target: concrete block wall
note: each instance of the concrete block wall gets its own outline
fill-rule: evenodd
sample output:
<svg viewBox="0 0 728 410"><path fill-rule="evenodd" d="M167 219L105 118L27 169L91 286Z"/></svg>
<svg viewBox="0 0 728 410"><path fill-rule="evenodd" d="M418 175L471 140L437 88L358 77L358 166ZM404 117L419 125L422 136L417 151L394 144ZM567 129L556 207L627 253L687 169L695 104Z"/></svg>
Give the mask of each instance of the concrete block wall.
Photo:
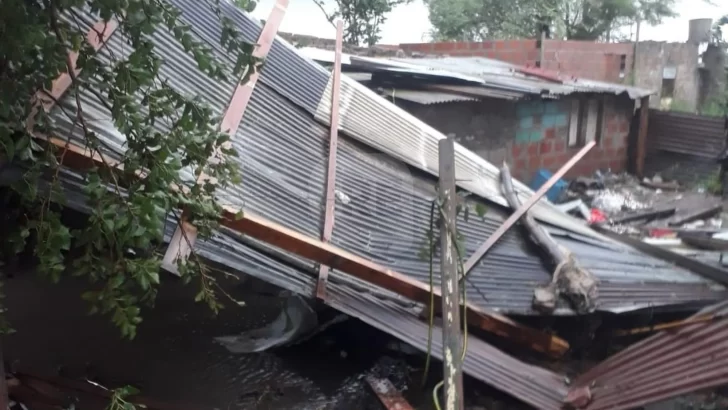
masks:
<svg viewBox="0 0 728 410"><path fill-rule="evenodd" d="M456 141L497 166L506 161L510 164L515 177L527 183L541 167L555 172L582 147L567 147L569 130L571 98L554 101L531 101L509 102L498 100L485 100L477 102L463 102L423 105L399 101L399 105L414 115L445 134L454 137ZM615 172L626 171L628 138L634 102L626 97L609 96L605 103L602 132L599 144L566 175L571 177L592 175L596 170L610 169Z"/></svg>

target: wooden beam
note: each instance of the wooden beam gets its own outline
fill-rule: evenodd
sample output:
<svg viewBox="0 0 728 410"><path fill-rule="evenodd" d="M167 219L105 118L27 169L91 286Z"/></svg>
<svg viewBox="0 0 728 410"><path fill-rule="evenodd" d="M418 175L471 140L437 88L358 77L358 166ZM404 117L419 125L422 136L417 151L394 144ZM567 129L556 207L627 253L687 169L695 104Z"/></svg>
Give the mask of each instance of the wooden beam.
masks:
<svg viewBox="0 0 728 410"><path fill-rule="evenodd" d="M341 74L341 57L343 45L343 21L338 19L337 26L337 31L335 55L335 61L333 73L330 138L328 166L326 185L325 208L324 226L322 236L323 242L329 242L333 231L334 222L335 202L336 169L337 159L338 132L339 116L339 101ZM319 265L319 275L316 290L316 296L321 299L325 299L326 295L326 287L329 271L329 267L324 265Z"/></svg>
<svg viewBox="0 0 728 410"><path fill-rule="evenodd" d="M642 178L644 173L644 163L646 155L646 151L649 116L649 105L650 99L648 95L640 100L640 107L639 126L636 145L635 167L635 171L638 177Z"/></svg>
<svg viewBox="0 0 728 410"><path fill-rule="evenodd" d="M465 274L469 272L515 223L543 197L550 188L561 178L581 159L596 145L596 141L592 141L587 144L565 164L544 184L520 207L514 211L498 229L483 243L467 261L464 268Z"/></svg>
<svg viewBox="0 0 728 410"><path fill-rule="evenodd" d="M379 399L386 410L415 410L389 380L384 378L377 378L371 375L370 375L365 378L367 382Z"/></svg>
<svg viewBox="0 0 728 410"><path fill-rule="evenodd" d="M185 208L162 260L162 268L178 276L177 261L181 259L186 260L191 253L197 237L197 228L188 221L189 214ZM231 135L231 140L235 136L245 112L260 74L257 68L249 77L247 82L238 84L231 98L221 122L221 132ZM265 59L273 43L288 6L289 0L277 0L259 36L257 44L251 56L261 60ZM196 172L197 177L196 184L200 184L209 178L204 172L204 164ZM208 160L209 164L221 160L219 147ZM229 148L231 144L229 140L225 145Z"/></svg>
<svg viewBox="0 0 728 410"><path fill-rule="evenodd" d="M51 82L51 90L40 90L35 93L31 100L33 107L25 123L27 131L31 134L35 133L34 129L36 116L41 109L45 112L49 112L67 91L71 86L73 81L71 76L68 72L64 72ZM96 22L86 34L86 39L96 53L103 47L118 27L118 22L115 20ZM77 77L81 72L81 69L77 68L76 63L79 56L78 52L70 51L67 57L68 63Z"/></svg>
<svg viewBox="0 0 728 410"><path fill-rule="evenodd" d="M447 138L439 140L439 172L438 189L439 201L442 207L442 213L439 227L441 247L441 292L443 296L441 302L443 317L442 333L443 365L443 395L445 403L445 410L463 410L462 357L463 349L461 332L458 267L458 255L454 245L457 219L456 208L457 203L455 165L455 149L453 139Z"/></svg>
<svg viewBox="0 0 728 410"><path fill-rule="evenodd" d="M224 206L221 218L221 224L235 231L267 243L273 246L328 266L415 301L426 304L430 302L430 290L427 284L364 259L344 250L297 232L254 214L231 206ZM563 355L569 348L568 343L559 337L522 325L505 316L492 312L487 312L472 304L467 304L467 315L469 323L519 344L555 357ZM49 139L58 149L57 156L62 159L62 165L83 169L106 166L102 160L85 149L71 144L66 148L66 143L58 139ZM435 304L442 304L441 292L434 288Z"/></svg>
<svg viewBox="0 0 728 410"><path fill-rule="evenodd" d="M429 304L430 290L427 284L386 268L341 249L297 232L256 215L247 210L241 214L240 209L225 206L221 224L233 230L295 254L349 274L371 284L378 286L415 301ZM483 329L512 340L524 346L555 356L560 356L568 350L568 343L562 339L522 325L505 316L492 312L487 312L469 303L469 319L471 314L475 324ZM435 288L435 304L441 304L441 292Z"/></svg>

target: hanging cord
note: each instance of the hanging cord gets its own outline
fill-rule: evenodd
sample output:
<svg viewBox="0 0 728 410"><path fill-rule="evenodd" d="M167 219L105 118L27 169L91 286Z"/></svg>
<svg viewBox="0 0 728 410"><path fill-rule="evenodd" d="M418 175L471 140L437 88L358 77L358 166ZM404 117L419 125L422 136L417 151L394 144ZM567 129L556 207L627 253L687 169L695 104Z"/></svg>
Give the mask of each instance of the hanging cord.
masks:
<svg viewBox="0 0 728 410"><path fill-rule="evenodd" d="M431 361L432 335L434 324L434 290L433 267L434 253L433 249L434 223L434 211L436 204L439 210L440 217L447 221L441 204L434 200L431 205L430 216L430 229L428 234L429 258L429 280L430 290L428 334L427 353L425 366L422 381L423 388L426 383ZM454 223L447 226L451 231L452 242L455 248L457 256L458 264L457 268L462 290L463 326L463 344L461 356L461 370L466 356L468 344L467 307L467 292L465 284L466 277L462 257L462 253L457 238L457 234ZM444 380L437 383L433 390L433 401L437 410L441 410L437 394L439 389L443 386Z"/></svg>

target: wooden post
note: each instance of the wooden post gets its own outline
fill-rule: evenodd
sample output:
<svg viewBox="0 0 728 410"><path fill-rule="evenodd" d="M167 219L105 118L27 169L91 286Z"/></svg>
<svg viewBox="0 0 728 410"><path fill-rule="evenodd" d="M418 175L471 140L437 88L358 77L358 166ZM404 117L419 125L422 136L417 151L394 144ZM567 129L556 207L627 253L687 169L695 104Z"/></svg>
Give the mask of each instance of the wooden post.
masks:
<svg viewBox="0 0 728 410"><path fill-rule="evenodd" d="M339 117L339 101L341 74L341 57L343 46L343 20L337 21L337 31L335 57L335 62L332 76L332 95L330 141L327 179L326 183L325 210L324 226L322 236L322 242L329 242L333 231L334 222L335 200L336 171ZM325 265L319 265L319 276L316 289L316 296L320 299L325 299L326 293L326 285L329 271L329 267Z"/></svg>
<svg viewBox="0 0 728 410"><path fill-rule="evenodd" d="M644 171L644 164L646 153L649 113L649 108L650 96L642 97L641 101L639 121L639 128L637 137L636 152L636 159L635 170L638 177L642 178Z"/></svg>
<svg viewBox="0 0 728 410"><path fill-rule="evenodd" d="M4 357L2 353L2 349L0 346L0 410L5 410L9 408L9 402L7 382L6 375L4 367Z"/></svg>
<svg viewBox="0 0 728 410"><path fill-rule="evenodd" d="M455 235L457 198L455 176L454 140L447 138L439 141L439 200L442 207L442 213L440 221L441 257L441 284L443 324L443 343L444 391L445 410L461 410L463 406L462 365L462 349L459 292L458 267L458 255L454 243L456 239Z"/></svg>

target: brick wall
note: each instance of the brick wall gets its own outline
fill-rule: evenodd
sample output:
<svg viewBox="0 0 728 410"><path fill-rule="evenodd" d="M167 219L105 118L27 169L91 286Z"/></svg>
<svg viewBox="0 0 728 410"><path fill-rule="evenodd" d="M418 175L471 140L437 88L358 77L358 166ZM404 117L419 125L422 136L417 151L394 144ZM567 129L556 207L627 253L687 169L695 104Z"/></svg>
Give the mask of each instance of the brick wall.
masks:
<svg viewBox="0 0 728 410"><path fill-rule="evenodd" d="M569 109L572 100L568 98L560 101L532 101L510 102L499 100L487 100L476 102L463 102L423 105L401 101L397 104L445 134L452 136L460 143L496 165L506 161L511 165L515 177L528 183L538 169L544 168L555 171L576 153L581 147L567 147L569 128ZM610 96L606 98L600 143L566 176L592 175L595 170L609 168L616 172L625 171L627 163L627 149L630 124L634 102L626 97Z"/></svg>
<svg viewBox="0 0 728 410"><path fill-rule="evenodd" d="M544 60L541 65L542 68L573 76L609 82L618 82L627 77L632 64L633 44L629 43L600 43L584 41L545 40L544 45ZM540 52L536 40L499 40L479 42L450 42L407 44L401 44L400 48L408 53L434 54L456 56L477 56L496 59L519 65L536 66Z"/></svg>

